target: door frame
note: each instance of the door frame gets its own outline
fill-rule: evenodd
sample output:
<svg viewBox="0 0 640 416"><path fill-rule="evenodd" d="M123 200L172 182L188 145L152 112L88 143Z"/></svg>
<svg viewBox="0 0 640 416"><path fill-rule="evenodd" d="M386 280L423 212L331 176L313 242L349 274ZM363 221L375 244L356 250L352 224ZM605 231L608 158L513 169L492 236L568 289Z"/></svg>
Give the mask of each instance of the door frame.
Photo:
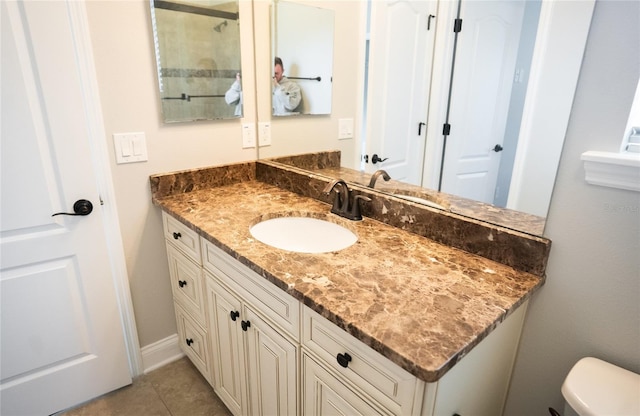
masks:
<svg viewBox="0 0 640 416"><path fill-rule="evenodd" d="M88 139L97 182L97 186L101 201L100 207L104 220L104 225L112 278L118 301L120 319L125 340L131 377L141 375L144 371L141 351L137 331L122 239L108 152L97 78L85 3L81 1L67 1L66 2L69 11L75 51L77 58L77 67L81 81L88 126Z"/></svg>

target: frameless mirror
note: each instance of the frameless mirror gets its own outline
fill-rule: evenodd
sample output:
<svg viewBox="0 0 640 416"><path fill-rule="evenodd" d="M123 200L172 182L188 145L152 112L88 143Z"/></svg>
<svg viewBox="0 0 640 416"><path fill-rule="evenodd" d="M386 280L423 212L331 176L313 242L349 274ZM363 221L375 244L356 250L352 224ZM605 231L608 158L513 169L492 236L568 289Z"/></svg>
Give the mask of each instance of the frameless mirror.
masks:
<svg viewBox="0 0 640 416"><path fill-rule="evenodd" d="M375 189L386 194L403 194L428 200L445 198L451 211L534 235L541 235L564 139L593 9L594 1L528 0L523 2L470 0L452 1L384 1L361 0L360 5L370 13L366 33L352 32L361 39L364 59L360 68L368 85L363 102L361 142L354 143L362 160L341 160L340 169L314 169L315 173L344 178L366 187L374 171L384 169L391 175L392 181L378 180ZM481 186L490 170L493 190L478 196ZM341 16L336 21L359 22L360 15ZM490 169L480 165L481 159L489 161ZM271 152L270 159L288 154ZM496 182L499 169L505 172ZM453 30L460 23L463 31ZM340 148L336 144L327 151ZM458 49L453 57L456 41Z"/></svg>
<svg viewBox="0 0 640 416"><path fill-rule="evenodd" d="M237 1L194 0L190 1L173 1L151 0L151 17L156 56L161 105L163 119L165 123L201 120L228 119L242 116L241 60L240 47L239 10Z"/></svg>
<svg viewBox="0 0 640 416"><path fill-rule="evenodd" d="M303 114L322 115L331 113L332 91L334 11L286 1L275 1L272 5L272 52L274 71L272 85L272 115L277 116L286 116Z"/></svg>

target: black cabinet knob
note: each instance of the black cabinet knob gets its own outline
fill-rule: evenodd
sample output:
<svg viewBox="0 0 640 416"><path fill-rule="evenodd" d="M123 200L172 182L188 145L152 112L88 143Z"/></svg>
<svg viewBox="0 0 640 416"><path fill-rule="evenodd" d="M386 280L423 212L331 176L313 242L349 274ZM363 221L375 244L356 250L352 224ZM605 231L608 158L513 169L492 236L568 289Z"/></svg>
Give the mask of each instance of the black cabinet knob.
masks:
<svg viewBox="0 0 640 416"><path fill-rule="evenodd" d="M503 148L500 144L496 144L494 148L492 150L495 152L499 152L503 150Z"/></svg>
<svg viewBox="0 0 640 416"><path fill-rule="evenodd" d="M185 340L187 345L189 346L194 343L193 339L189 338Z"/></svg>
<svg viewBox="0 0 640 416"><path fill-rule="evenodd" d="M239 316L240 315L238 311L231 311L230 314L231 320L236 321L236 320Z"/></svg>
<svg viewBox="0 0 640 416"><path fill-rule="evenodd" d="M345 354L338 353L337 356L337 360L338 364L345 368L347 368L349 364L352 360L352 357L347 353L343 353Z"/></svg>
<svg viewBox="0 0 640 416"><path fill-rule="evenodd" d="M251 325L250 321L241 321L241 324L242 330L246 332L247 330Z"/></svg>
<svg viewBox="0 0 640 416"><path fill-rule="evenodd" d="M177 232L173 232L173 238L177 240L178 239L181 237L181 233Z"/></svg>
<svg viewBox="0 0 640 416"><path fill-rule="evenodd" d="M181 288L187 285L187 281L181 280L179 280L178 283Z"/></svg>

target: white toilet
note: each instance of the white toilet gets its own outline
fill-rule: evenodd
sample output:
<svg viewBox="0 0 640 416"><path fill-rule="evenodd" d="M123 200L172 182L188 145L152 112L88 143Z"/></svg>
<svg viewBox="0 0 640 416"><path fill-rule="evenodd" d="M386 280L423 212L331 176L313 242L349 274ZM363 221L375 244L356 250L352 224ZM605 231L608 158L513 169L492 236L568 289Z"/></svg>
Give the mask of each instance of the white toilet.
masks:
<svg viewBox="0 0 640 416"><path fill-rule="evenodd" d="M563 416L640 416L640 375L593 357L586 357L577 362L566 377L561 390L566 402Z"/></svg>

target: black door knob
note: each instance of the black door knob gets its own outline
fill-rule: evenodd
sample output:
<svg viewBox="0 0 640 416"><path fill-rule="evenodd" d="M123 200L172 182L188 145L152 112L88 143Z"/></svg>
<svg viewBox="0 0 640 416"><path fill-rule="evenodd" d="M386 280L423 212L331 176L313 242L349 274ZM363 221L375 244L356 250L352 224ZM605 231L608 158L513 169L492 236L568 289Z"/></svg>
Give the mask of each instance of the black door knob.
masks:
<svg viewBox="0 0 640 416"><path fill-rule="evenodd" d="M89 200L81 199L74 203L73 207L74 213L70 213L60 212L51 215L54 216L61 215L80 216L84 216L88 215L92 212L93 208L92 204Z"/></svg>
<svg viewBox="0 0 640 416"><path fill-rule="evenodd" d="M190 338L185 340L187 345L189 346L194 343L193 339Z"/></svg>
<svg viewBox="0 0 640 416"><path fill-rule="evenodd" d="M377 154L373 154L372 159L372 163L375 164L379 162L383 162L387 160L389 158L380 158Z"/></svg>
<svg viewBox="0 0 640 416"><path fill-rule="evenodd" d="M246 332L247 330L251 325L250 321L241 321L241 324L242 330Z"/></svg>
<svg viewBox="0 0 640 416"><path fill-rule="evenodd" d="M495 152L499 152L503 150L503 148L500 144L496 144L494 148L492 150Z"/></svg>
<svg viewBox="0 0 640 416"><path fill-rule="evenodd" d="M239 316L240 315L238 311L231 311L230 314L231 319L234 321L236 321L236 320Z"/></svg>

